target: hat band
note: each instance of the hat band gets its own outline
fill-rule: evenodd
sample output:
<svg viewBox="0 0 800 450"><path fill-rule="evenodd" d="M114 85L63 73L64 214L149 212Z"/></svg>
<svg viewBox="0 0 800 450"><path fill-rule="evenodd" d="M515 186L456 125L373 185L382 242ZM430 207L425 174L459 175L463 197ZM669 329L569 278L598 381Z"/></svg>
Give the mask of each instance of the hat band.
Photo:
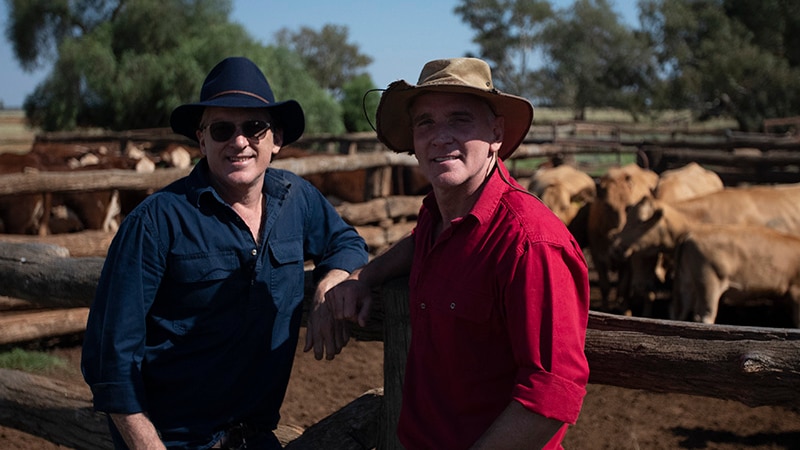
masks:
<svg viewBox="0 0 800 450"><path fill-rule="evenodd" d="M233 94L242 94L253 97L267 104L270 104L270 102L262 97L256 94L247 91L235 90L229 90L227 91L222 91L208 99L211 100L224 95Z"/></svg>

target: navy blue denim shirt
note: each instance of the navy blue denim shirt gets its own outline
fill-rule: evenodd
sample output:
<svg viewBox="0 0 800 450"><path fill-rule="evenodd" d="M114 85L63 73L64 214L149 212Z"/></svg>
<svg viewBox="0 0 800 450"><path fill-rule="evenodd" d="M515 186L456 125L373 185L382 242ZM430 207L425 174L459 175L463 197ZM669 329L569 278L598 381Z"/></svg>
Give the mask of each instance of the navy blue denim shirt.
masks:
<svg viewBox="0 0 800 450"><path fill-rule="evenodd" d="M270 168L265 175L266 217L260 246L242 219L210 188L207 163L202 159L190 175L147 197L122 223L108 252L89 317L83 348L82 371L92 390L96 410L112 413L147 412L166 444L189 448L207 448L225 424L241 421L276 427L298 340L304 293L304 261L313 259L315 280L334 268L352 271L367 262L365 241L343 221L323 195L297 174Z"/></svg>

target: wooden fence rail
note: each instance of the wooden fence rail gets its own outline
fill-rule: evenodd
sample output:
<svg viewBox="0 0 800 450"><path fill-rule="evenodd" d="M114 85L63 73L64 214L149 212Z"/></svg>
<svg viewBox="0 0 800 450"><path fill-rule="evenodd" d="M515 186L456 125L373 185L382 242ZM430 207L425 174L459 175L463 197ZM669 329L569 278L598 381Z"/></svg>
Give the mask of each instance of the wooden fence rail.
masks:
<svg viewBox="0 0 800 450"><path fill-rule="evenodd" d="M188 174L192 169L158 169L150 173L138 173L128 170L91 170L71 172L38 172L0 175L0 195L53 192L67 192L115 189L143 190L163 187L175 180ZM317 155L300 158L279 159L271 163L273 167L291 171L300 176L319 173L380 167L416 165L416 159L410 155L391 152L377 152L354 155Z"/></svg>
<svg viewBox="0 0 800 450"><path fill-rule="evenodd" d="M800 410L800 330L698 324L610 315L591 311L585 349L591 368L590 382L651 391L697 395L735 400L751 406L774 405ZM57 250L43 251L43 245L0 243L0 294L21 298L48 307L57 306L84 307L90 304L103 262L103 258L73 258ZM382 401L381 430L375 438L381 442L380 448L397 448L393 432L399 412L400 392L408 340L407 281L399 278L384 285L377 294L379 299L367 328L353 328L353 335L360 340L384 340L384 396L375 396L374 401ZM354 427L367 427L376 417L349 418L343 421ZM314 288L306 276L306 308ZM339 436L337 432L315 430L314 435ZM333 446L327 441L323 448L354 448ZM304 440L299 438L294 448L300 448ZM306 448L320 447L318 441Z"/></svg>
<svg viewBox="0 0 800 450"><path fill-rule="evenodd" d="M591 311L585 349L591 367L590 382L660 392L689 394L735 400L751 406L774 405L800 410L800 330L706 325L610 315ZM407 286L404 280L392 280L375 293L379 298L368 327L351 330L357 339L385 341L384 392L366 395L312 427L286 447L292 449L315 448L399 448L393 432L399 412L399 399L409 332L407 321ZM44 308L73 308L71 313L80 324L92 299L104 258L70 256L53 246L0 242L0 294L22 299ZM125 171L48 172L0 176L0 195L30 193L111 189L154 189L186 175L189 169L160 169L150 174L137 174ZM592 130L592 137L564 135L562 128L552 128L553 138L538 138L533 132L514 158L547 157L561 153L633 153L662 142L627 136L625 130ZM344 155L325 155L273 161L273 165L303 175L333 171L417 164L413 156L382 151ZM349 205L339 211L368 238L374 232L373 242L389 242L408 229L404 224L391 230L368 228L381 219L374 211L391 211L401 215L418 208L419 197L402 199L380 199L369 205ZM780 149L769 158L779 158L781 164L795 164L797 141L792 137L716 136L711 140L722 151L705 153L712 160L734 161L726 149L750 146L756 149ZM30 335L31 324L17 318L0 326L7 335L12 327L21 339ZM61 436L61 443L80 442L80 448L95 448L78 438ZM0 384L0 401L7 395L17 395L17 388L9 389ZM307 302L313 289L307 276L306 284ZM690 134L682 134L685 143L697 137ZM96 449L107 444L106 436L101 437ZM53 329L44 333L64 333L64 329ZM381 412L379 421L375 416L376 404ZM39 324L37 334L48 326ZM81 414L94 417L82 407Z"/></svg>

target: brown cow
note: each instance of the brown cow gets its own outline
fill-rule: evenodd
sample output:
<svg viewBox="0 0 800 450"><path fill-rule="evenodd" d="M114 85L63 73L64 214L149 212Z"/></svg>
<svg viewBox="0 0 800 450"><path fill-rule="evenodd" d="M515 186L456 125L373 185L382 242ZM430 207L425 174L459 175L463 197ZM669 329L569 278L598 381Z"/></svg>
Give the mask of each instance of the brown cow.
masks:
<svg viewBox="0 0 800 450"><path fill-rule="evenodd" d="M608 310L611 287L609 273L615 267L609 255L611 243L615 236L625 224L625 211L627 207L634 204L642 198L651 196L658 181L658 175L654 172L640 167L634 164L629 164L618 168L613 168L601 177L597 185L597 194L595 200L590 204L587 229L590 253L594 267L598 275L598 281L601 293L602 304L601 309Z"/></svg>
<svg viewBox="0 0 800 450"><path fill-rule="evenodd" d="M11 234L37 234L42 235L94 229L115 232L121 219L120 193L114 190L102 191L12 195L0 197L0 218L3 224L2 231ZM37 143L29 153L21 155L8 154L0 155L0 173L20 173L26 171L57 171L122 169L142 171L153 171L155 166L145 153L135 148L127 147L125 155L111 155L105 147L91 148L73 144Z"/></svg>
<svg viewBox="0 0 800 450"><path fill-rule="evenodd" d="M42 228L43 218L47 214L45 198L42 194L20 194L16 195L0 195L0 232L11 234L38 234ZM8 174L38 171L42 164L38 155L29 153L23 154L4 153L0 155L0 174Z"/></svg>
<svg viewBox="0 0 800 450"><path fill-rule="evenodd" d="M788 299L792 306L792 321L795 327L800 327L800 237L784 234L763 226L721 225L710 225L704 224L695 227L686 235L676 249L675 256L677 267L673 292L671 317L679 321L691 318L696 322L715 323L720 301L738 305L751 300L767 299L780 300Z"/></svg>

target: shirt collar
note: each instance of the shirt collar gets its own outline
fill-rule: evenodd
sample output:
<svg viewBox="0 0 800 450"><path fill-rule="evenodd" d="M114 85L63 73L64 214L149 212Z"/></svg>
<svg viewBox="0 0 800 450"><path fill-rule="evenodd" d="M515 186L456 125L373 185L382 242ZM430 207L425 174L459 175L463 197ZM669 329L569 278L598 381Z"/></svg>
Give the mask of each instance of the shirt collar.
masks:
<svg viewBox="0 0 800 450"><path fill-rule="evenodd" d="M188 176L186 181L188 188L188 198L190 202L200 208L201 199L208 195L220 202L224 203L210 183L209 170L207 161L204 157L196 165ZM291 182L283 176L283 171L276 169L268 169L265 175L262 191L265 195L274 197L280 200L285 198L291 186Z"/></svg>
<svg viewBox="0 0 800 450"><path fill-rule="evenodd" d="M501 171L504 178L510 179L509 173L502 160L498 159L496 169L492 171L488 179L482 188L480 196L468 215L476 218L479 223L485 223L489 221L497 208L504 193L512 188L506 184L501 177ZM424 198L423 203L440 221L441 215L433 191Z"/></svg>

